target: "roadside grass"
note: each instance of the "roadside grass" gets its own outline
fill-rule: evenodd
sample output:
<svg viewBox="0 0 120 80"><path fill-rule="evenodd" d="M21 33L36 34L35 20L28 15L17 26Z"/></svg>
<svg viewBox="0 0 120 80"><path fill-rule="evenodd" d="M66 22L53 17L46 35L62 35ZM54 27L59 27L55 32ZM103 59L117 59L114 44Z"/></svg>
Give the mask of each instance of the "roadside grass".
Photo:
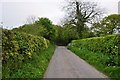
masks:
<svg viewBox="0 0 120 80"><path fill-rule="evenodd" d="M113 80L118 80L120 77L120 66L113 66L105 65L108 61L109 63L109 59L110 60L108 56L101 53L96 52L96 53L88 50L86 49L85 49L81 48L83 49L76 47L67 47L78 56L85 60L86 61L90 64L92 65L97 69L106 75Z"/></svg>
<svg viewBox="0 0 120 80"><path fill-rule="evenodd" d="M15 71L14 70L13 76L12 74L10 78L43 78L43 76L47 68L51 58L53 54L56 47L55 45L50 45L49 48L46 49L40 52L34 53L34 55L32 59L28 61L23 63L21 67Z"/></svg>

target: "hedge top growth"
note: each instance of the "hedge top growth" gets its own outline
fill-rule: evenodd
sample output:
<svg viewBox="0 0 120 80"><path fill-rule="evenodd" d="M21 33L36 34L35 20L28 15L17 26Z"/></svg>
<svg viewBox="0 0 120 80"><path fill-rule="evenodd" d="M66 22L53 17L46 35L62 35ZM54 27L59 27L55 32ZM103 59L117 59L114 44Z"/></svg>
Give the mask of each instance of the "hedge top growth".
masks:
<svg viewBox="0 0 120 80"><path fill-rule="evenodd" d="M119 60L120 56L119 58L120 52L120 34L113 34L115 35L111 35L100 37L89 38L80 40L74 40L67 46L70 47L74 47L85 48L91 51L96 52L102 53L110 57L111 59L112 57L112 59L115 64L115 65L119 65Z"/></svg>

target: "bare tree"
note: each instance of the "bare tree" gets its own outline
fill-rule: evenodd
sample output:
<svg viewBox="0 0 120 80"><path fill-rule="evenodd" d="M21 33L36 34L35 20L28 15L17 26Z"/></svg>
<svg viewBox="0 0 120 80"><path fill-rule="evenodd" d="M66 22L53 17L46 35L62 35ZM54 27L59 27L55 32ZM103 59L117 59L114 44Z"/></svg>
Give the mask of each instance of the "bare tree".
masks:
<svg viewBox="0 0 120 80"><path fill-rule="evenodd" d="M68 1L67 6L63 6L65 7L63 9L67 12L66 16L65 21L67 24L72 24L76 26L77 30L78 31L81 38L82 38L82 30L83 30L85 25L87 24L85 23L90 23L90 24L99 20L102 13L101 9L99 8L98 8L97 4L96 4L92 2L83 2L76 0L71 0L73 1Z"/></svg>
<svg viewBox="0 0 120 80"><path fill-rule="evenodd" d="M3 28L3 22L0 22L0 28Z"/></svg>
<svg viewBox="0 0 120 80"><path fill-rule="evenodd" d="M37 19L35 16L28 16L26 22L28 24L34 24Z"/></svg>

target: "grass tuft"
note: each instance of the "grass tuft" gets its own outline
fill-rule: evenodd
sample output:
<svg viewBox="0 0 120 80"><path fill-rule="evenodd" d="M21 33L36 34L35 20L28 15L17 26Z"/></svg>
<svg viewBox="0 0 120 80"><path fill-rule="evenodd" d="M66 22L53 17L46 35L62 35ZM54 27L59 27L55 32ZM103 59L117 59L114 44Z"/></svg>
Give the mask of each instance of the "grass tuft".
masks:
<svg viewBox="0 0 120 80"><path fill-rule="evenodd" d="M69 46L69 49L73 52L78 56L86 61L90 64L92 65L97 69L106 75L114 80L116 80L120 78L120 66L114 66L106 65L108 61L109 62L110 59L109 56L107 56L101 53L95 52L97 53L88 50L84 48L72 47Z"/></svg>

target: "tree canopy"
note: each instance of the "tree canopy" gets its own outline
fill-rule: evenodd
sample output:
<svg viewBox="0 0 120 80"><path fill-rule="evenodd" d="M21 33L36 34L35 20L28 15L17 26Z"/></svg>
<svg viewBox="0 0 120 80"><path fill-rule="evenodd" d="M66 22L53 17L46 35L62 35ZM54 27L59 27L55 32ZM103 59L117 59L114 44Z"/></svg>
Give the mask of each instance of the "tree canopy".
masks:
<svg viewBox="0 0 120 80"><path fill-rule="evenodd" d="M100 22L96 23L93 24L91 28L97 36L109 34L120 33L120 14L114 14L110 15L106 17L103 18Z"/></svg>
<svg viewBox="0 0 120 80"><path fill-rule="evenodd" d="M78 31L79 33L80 38L82 38L82 30L83 32L85 25L86 27L86 23L92 23L96 21L98 21L98 20L100 17L102 13L101 9L99 8L98 8L97 4L89 2L84 2L76 0L71 0L73 1L68 1L67 7L66 5L64 8L66 11L67 12L66 17L65 23L74 25L77 29L77 33Z"/></svg>

